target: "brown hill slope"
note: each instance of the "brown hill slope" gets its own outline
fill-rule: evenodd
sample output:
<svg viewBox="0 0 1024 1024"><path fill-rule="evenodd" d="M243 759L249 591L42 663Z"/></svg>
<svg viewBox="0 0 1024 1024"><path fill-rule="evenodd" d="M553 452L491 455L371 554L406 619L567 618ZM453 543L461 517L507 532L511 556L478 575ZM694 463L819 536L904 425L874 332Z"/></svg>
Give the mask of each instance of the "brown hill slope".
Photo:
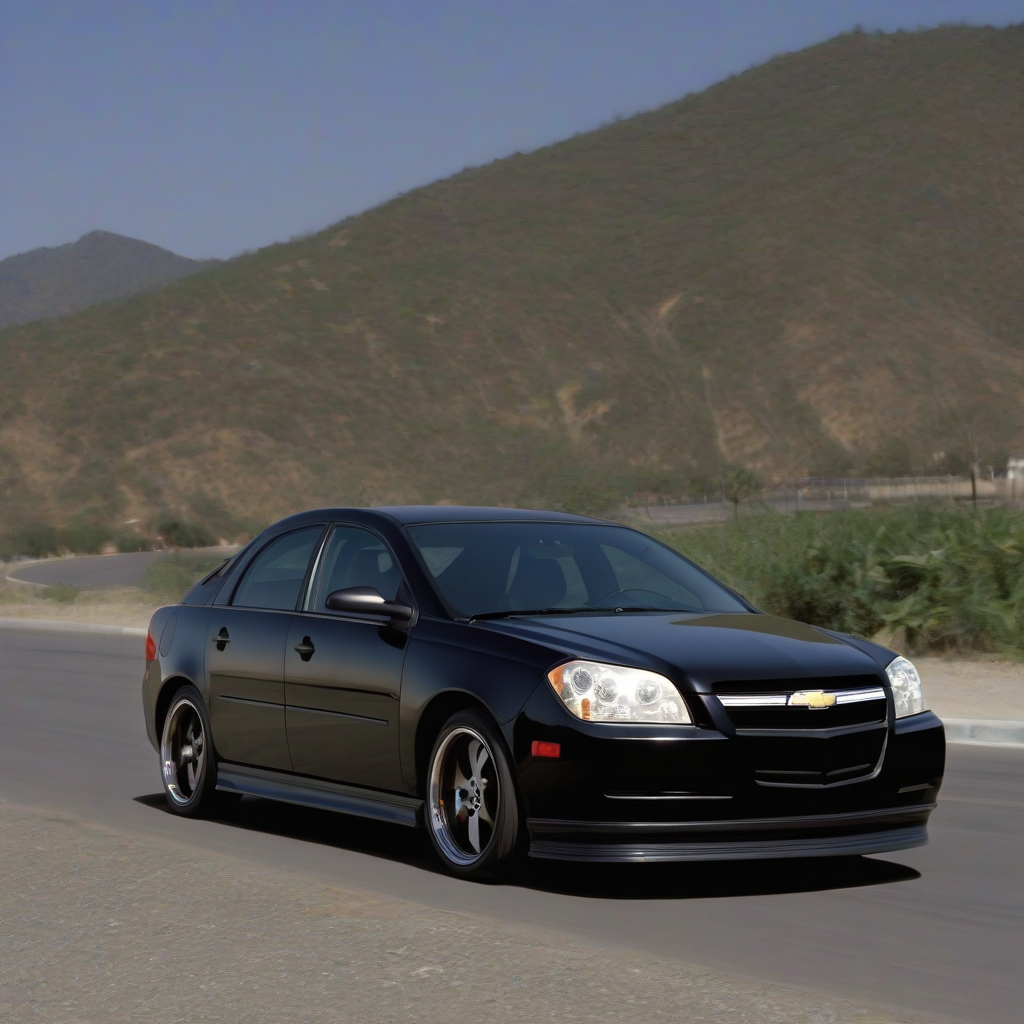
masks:
<svg viewBox="0 0 1024 1024"><path fill-rule="evenodd" d="M62 316L107 300L135 293L209 268L218 261L189 259L149 243L104 231L91 231L73 243L55 247L43 247L0 260L0 327L48 317Z"/></svg>
<svg viewBox="0 0 1024 1024"><path fill-rule="evenodd" d="M4 518L12 525L31 517L146 518L161 509L210 520L220 530L319 502L373 503L397 500L573 503L633 489L677 489L728 464L748 464L770 476L928 465L977 441L987 459L1024 442L1024 27L1005 30L948 29L890 36L849 35L767 64L679 102L525 156L518 155L426 187L306 239L262 250L161 290L72 317L0 333L0 450L4 455Z"/></svg>

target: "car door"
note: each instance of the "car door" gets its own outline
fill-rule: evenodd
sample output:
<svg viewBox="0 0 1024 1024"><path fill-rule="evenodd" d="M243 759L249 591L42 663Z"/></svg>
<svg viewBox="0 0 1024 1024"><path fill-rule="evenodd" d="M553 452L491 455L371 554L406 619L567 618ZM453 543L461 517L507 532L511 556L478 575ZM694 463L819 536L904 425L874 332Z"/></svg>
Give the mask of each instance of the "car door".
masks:
<svg viewBox="0 0 1024 1024"><path fill-rule="evenodd" d="M294 771L339 782L398 791L403 785L399 762L398 711L407 632L382 623L380 618L327 611L325 598L335 590L356 586L374 586L388 602L406 590L396 561L384 542L370 530L340 523L334 527L323 551L306 609L292 618L285 650L285 683L287 731Z"/></svg>
<svg viewBox="0 0 1024 1024"><path fill-rule="evenodd" d="M284 706L284 654L290 620L299 602L311 559L325 530L322 524L293 531L272 540L257 554L242 577L228 606L215 606L208 623L207 654L210 718L214 744L220 759L232 762L291 771L292 765L288 750Z"/></svg>

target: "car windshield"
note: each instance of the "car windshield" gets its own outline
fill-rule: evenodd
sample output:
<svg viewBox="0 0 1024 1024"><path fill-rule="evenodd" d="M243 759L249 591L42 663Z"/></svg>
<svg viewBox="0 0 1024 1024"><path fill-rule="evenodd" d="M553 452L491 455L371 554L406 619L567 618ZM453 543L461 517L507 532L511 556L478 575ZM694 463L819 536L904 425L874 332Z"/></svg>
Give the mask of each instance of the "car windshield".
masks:
<svg viewBox="0 0 1024 1024"><path fill-rule="evenodd" d="M634 530L610 525L520 521L429 524L410 527L409 532L426 566L445 599L463 616L474 618L533 613L557 614L597 610L705 612L732 613L750 611L746 605L720 584L675 551Z"/></svg>

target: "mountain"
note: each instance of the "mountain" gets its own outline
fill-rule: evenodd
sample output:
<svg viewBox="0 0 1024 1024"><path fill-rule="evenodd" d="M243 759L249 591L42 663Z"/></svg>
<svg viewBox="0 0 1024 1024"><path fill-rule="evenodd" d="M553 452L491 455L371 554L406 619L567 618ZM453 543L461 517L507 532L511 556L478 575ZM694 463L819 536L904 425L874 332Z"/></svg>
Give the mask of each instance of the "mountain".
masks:
<svg viewBox="0 0 1024 1024"><path fill-rule="evenodd" d="M955 28L896 35L849 34L773 61L654 111L432 184L308 237L243 256L150 293L0 333L0 489L5 523L140 520L172 515L225 531L314 504L465 501L594 507L633 491L677 493L731 466L750 466L766 477L954 468L975 452L994 466L1024 439L1024 25L1004 30Z"/></svg>
<svg viewBox="0 0 1024 1024"><path fill-rule="evenodd" d="M56 247L43 247L0 260L0 327L69 314L104 301L135 293L207 269L216 262L189 259L143 241L103 231L92 231L75 242Z"/></svg>

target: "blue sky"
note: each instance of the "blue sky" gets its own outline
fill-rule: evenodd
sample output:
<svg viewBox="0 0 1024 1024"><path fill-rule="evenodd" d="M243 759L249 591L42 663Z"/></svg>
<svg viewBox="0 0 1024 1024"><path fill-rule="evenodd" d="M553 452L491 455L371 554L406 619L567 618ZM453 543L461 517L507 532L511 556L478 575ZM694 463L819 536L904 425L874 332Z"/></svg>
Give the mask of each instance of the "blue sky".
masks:
<svg viewBox="0 0 1024 1024"><path fill-rule="evenodd" d="M286 0L0 0L0 256L72 240L97 227L146 239L190 256L224 257L322 227L418 185L519 150L526 151L694 91L779 53L801 48L855 26L891 30L957 22L1003 25L1024 20L1024 0L708 0L419 0Z"/></svg>

